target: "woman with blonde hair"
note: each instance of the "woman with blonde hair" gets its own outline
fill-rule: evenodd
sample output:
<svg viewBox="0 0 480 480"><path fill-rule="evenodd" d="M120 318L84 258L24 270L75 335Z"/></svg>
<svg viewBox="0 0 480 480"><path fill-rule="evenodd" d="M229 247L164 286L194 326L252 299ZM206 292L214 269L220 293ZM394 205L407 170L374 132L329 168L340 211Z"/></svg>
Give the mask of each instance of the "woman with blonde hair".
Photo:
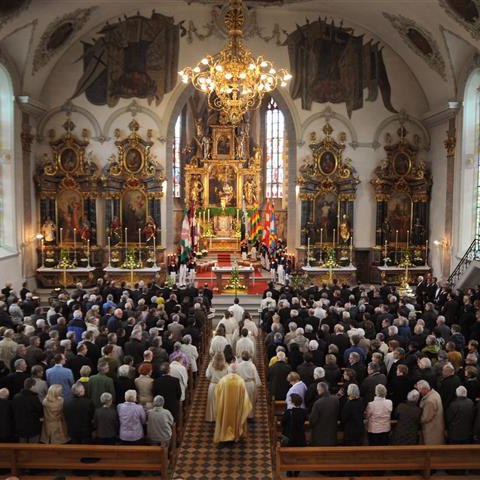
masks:
<svg viewBox="0 0 480 480"><path fill-rule="evenodd" d="M221 352L216 352L206 371L206 377L210 382L208 390L205 420L208 422L214 422L216 417L215 398L215 389L217 384L228 372L228 366L226 362L224 354Z"/></svg>
<svg viewBox="0 0 480 480"><path fill-rule="evenodd" d="M58 384L54 384L49 387L46 397L43 402L44 417L40 439L41 443L54 444L63 444L69 441L66 424L63 412L63 408L64 400L62 395L63 387Z"/></svg>

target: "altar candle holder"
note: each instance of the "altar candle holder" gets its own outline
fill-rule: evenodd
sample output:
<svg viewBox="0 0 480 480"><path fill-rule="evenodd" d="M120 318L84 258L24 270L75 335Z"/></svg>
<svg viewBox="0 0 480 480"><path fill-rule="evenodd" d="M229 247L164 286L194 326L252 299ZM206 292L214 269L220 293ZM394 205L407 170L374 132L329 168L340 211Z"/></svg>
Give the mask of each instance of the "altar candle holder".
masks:
<svg viewBox="0 0 480 480"><path fill-rule="evenodd" d="M63 227L61 227L60 230L60 248L64 247L63 246Z"/></svg>
<svg viewBox="0 0 480 480"><path fill-rule="evenodd" d="M395 255L394 253L395 264L398 264L398 235L399 233L397 229L395 232Z"/></svg>
<svg viewBox="0 0 480 480"><path fill-rule="evenodd" d="M139 227L138 232L138 259L139 265L141 262L141 230Z"/></svg>
<svg viewBox="0 0 480 480"><path fill-rule="evenodd" d="M125 260L127 259L128 243L128 239L127 241L128 235L128 228L126 227L124 231L124 235L125 253Z"/></svg>
<svg viewBox="0 0 480 480"><path fill-rule="evenodd" d="M41 267L44 268L45 254L44 240L42 237L41 242Z"/></svg>
<svg viewBox="0 0 480 480"><path fill-rule="evenodd" d="M428 258L429 246L429 242L430 241L426 240L425 247L425 266L428 267Z"/></svg>
<svg viewBox="0 0 480 480"><path fill-rule="evenodd" d="M156 250L156 236L154 233L153 238L153 257L154 259L153 268L155 268L157 267Z"/></svg>
<svg viewBox="0 0 480 480"><path fill-rule="evenodd" d="M333 249L337 248L336 247L336 230L334 227L333 232Z"/></svg>
<svg viewBox="0 0 480 480"><path fill-rule="evenodd" d="M73 232L74 230L73 243L74 256L73 263L75 267L77 264L77 259L76 242L76 235L77 229L75 228L74 227Z"/></svg>
<svg viewBox="0 0 480 480"><path fill-rule="evenodd" d="M353 266L353 235L351 235L350 242L350 262L349 266Z"/></svg>
<svg viewBox="0 0 480 480"><path fill-rule="evenodd" d="M91 240L87 239L87 268L90 268L90 241Z"/></svg>
<svg viewBox="0 0 480 480"><path fill-rule="evenodd" d="M310 237L308 237L307 240L307 267L310 267Z"/></svg>
<svg viewBox="0 0 480 480"><path fill-rule="evenodd" d="M107 239L108 253L108 267L111 268L111 238L109 235Z"/></svg>
<svg viewBox="0 0 480 480"><path fill-rule="evenodd" d="M387 257L388 249L387 251L388 245L388 240L385 240L384 253L384 267L387 267Z"/></svg>

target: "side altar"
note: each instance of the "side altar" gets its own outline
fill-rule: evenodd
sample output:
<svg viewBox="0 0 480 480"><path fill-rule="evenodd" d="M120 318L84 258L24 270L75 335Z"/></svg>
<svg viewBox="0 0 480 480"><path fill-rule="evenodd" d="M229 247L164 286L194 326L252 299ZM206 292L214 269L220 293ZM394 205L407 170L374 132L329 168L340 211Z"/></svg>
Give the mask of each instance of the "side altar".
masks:
<svg viewBox="0 0 480 480"><path fill-rule="evenodd" d="M232 251L238 248L240 237L242 205L244 199L246 209L253 209L259 201L262 148L250 144L249 122L245 122L235 126L225 123L204 128L203 120L199 119L196 121L195 152L187 161L185 168L185 182L186 204L194 206L199 216L198 220L201 247L213 251Z"/></svg>

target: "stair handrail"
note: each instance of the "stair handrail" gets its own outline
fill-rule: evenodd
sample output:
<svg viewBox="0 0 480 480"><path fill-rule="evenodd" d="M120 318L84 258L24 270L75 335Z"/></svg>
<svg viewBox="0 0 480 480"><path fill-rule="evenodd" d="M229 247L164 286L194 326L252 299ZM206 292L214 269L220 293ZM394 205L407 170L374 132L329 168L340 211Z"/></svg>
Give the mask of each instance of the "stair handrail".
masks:
<svg viewBox="0 0 480 480"><path fill-rule="evenodd" d="M450 275L447 281L449 285L454 286L463 274L467 269L471 262L475 260L480 260L480 235L477 235L474 239L457 265L453 271Z"/></svg>

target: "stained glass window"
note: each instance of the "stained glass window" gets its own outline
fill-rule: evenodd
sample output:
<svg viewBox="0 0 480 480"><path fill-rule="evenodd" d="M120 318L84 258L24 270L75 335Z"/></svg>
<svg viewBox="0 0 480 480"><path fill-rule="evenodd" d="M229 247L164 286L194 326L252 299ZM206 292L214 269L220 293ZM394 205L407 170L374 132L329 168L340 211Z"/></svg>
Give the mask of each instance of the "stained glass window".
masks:
<svg viewBox="0 0 480 480"><path fill-rule="evenodd" d="M266 168L266 198L283 198L284 193L283 189L284 185L284 159L286 143L285 134L285 124L284 115L272 97L267 106L265 118Z"/></svg>
<svg viewBox="0 0 480 480"><path fill-rule="evenodd" d="M173 194L174 198L180 198L181 194L181 147L182 125L182 114L180 114L177 119L175 126L174 140L173 145L173 167L172 171L173 181L172 183L173 187Z"/></svg>

